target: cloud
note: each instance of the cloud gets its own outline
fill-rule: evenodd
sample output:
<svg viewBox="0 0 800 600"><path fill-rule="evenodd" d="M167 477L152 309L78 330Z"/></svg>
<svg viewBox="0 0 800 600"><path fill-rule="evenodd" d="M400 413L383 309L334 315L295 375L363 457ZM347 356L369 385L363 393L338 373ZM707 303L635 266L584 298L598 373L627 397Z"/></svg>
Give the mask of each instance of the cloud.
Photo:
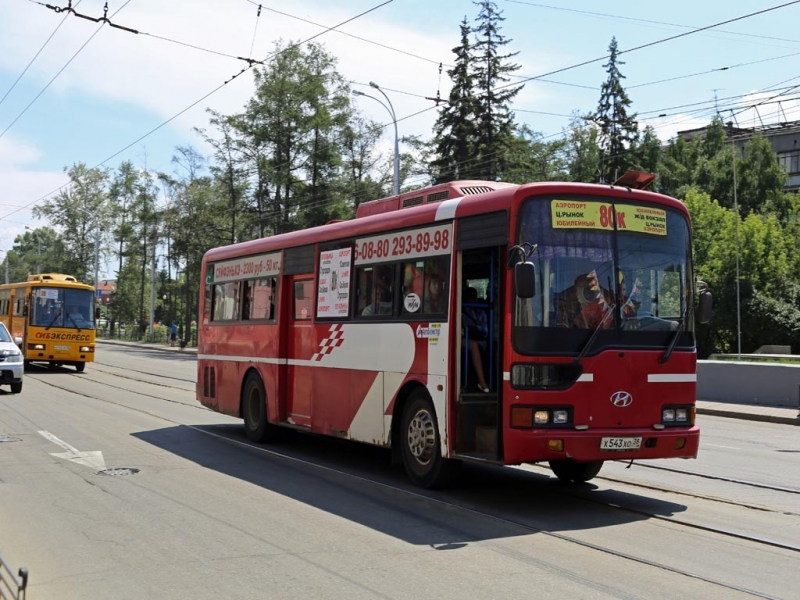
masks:
<svg viewBox="0 0 800 600"><path fill-rule="evenodd" d="M34 163L40 158L42 154L37 147L24 141L19 140L9 134L0 139L0 165L13 166L17 166Z"/></svg>

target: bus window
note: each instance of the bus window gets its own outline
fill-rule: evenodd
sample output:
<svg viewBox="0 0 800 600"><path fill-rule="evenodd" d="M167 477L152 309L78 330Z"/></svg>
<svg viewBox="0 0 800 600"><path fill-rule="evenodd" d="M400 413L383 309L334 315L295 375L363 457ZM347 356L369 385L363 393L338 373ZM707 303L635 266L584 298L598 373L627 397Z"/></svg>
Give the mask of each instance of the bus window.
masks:
<svg viewBox="0 0 800 600"><path fill-rule="evenodd" d="M395 269L394 265L379 265L372 267L360 268L357 273L358 304L356 313L363 316L390 316L394 314L393 306L394 288L394 277Z"/></svg>
<svg viewBox="0 0 800 600"><path fill-rule="evenodd" d="M264 278L266 279L250 280L244 282L243 301L243 310L242 319L274 320L275 316L275 300L277 296L277 282L276 278Z"/></svg>
<svg viewBox="0 0 800 600"><path fill-rule="evenodd" d="M433 258L435 259L417 260L402 264L403 280L403 293L402 314L407 315L446 315L449 299L449 270L447 258Z"/></svg>
<svg viewBox="0 0 800 600"><path fill-rule="evenodd" d="M296 281L294 284L294 320L311 320L312 316L313 299L313 280Z"/></svg>
<svg viewBox="0 0 800 600"><path fill-rule="evenodd" d="M238 309L238 300L239 282L227 282L229 283L216 284L214 288L212 313L214 321L230 320L234 320L238 319L239 310Z"/></svg>

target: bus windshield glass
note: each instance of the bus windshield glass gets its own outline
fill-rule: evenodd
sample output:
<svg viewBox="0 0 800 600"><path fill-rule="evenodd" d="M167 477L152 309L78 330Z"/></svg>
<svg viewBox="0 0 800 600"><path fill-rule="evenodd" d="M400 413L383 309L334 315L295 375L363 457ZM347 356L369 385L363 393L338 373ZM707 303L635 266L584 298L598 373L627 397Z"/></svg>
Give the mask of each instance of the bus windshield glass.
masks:
<svg viewBox="0 0 800 600"><path fill-rule="evenodd" d="M30 324L34 326L80 329L94 329L93 293L89 290L49 287L37 287L32 290L31 301Z"/></svg>
<svg viewBox="0 0 800 600"><path fill-rule="evenodd" d="M514 349L525 354L548 354L575 355L585 350L590 356L609 346L665 349L677 335L677 348L694 347L690 232L687 220L680 212L666 207L608 198L567 196L528 199L521 208L517 243L539 244L530 259L537 267L537 294L531 299L516 299L513 335ZM597 333L588 348L584 348L593 333Z"/></svg>

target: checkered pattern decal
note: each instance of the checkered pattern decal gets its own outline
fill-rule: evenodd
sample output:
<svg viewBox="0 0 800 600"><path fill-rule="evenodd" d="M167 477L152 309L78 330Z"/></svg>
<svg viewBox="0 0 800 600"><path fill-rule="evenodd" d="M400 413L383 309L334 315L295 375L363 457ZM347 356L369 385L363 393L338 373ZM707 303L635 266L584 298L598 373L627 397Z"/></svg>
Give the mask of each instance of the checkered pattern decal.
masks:
<svg viewBox="0 0 800 600"><path fill-rule="evenodd" d="M343 341L343 337L342 324L335 324L331 326L327 335L321 342L317 352L312 355L311 361L316 362L321 361L323 357L332 353L334 349L342 345Z"/></svg>

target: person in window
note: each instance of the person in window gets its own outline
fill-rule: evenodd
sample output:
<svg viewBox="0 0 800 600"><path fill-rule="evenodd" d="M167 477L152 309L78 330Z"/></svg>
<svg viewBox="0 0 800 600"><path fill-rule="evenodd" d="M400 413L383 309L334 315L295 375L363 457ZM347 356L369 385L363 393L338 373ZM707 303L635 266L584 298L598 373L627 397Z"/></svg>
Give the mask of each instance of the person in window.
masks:
<svg viewBox="0 0 800 600"><path fill-rule="evenodd" d="M382 315L392 315L392 300L391 277L387 274L379 276L377 288L374 301L367 305L362 312L363 316Z"/></svg>
<svg viewBox="0 0 800 600"><path fill-rule="evenodd" d="M73 305L70 309L68 316L70 322L76 326L85 326L85 320L83 315L77 306Z"/></svg>
<svg viewBox="0 0 800 600"><path fill-rule="evenodd" d="M622 299L621 316L628 319L635 318L641 305L641 301L639 297L641 283L637 278L634 282L634 286L630 294L626 294L626 281L624 275L620 269L619 273L620 289L620 294Z"/></svg>
<svg viewBox="0 0 800 600"><path fill-rule="evenodd" d="M425 313L432 314L443 314L446 310L446 296L444 292L444 285L441 278L436 274L432 274L426 278L426 283L424 289L424 294L423 309Z"/></svg>
<svg viewBox="0 0 800 600"><path fill-rule="evenodd" d="M478 294L476 288L468 287L464 289L462 312L462 333L463 339L467 340L467 348L477 379L478 388L481 392L488 393L489 389L483 369L482 350L488 337L488 326L486 313L475 305L478 300Z"/></svg>

